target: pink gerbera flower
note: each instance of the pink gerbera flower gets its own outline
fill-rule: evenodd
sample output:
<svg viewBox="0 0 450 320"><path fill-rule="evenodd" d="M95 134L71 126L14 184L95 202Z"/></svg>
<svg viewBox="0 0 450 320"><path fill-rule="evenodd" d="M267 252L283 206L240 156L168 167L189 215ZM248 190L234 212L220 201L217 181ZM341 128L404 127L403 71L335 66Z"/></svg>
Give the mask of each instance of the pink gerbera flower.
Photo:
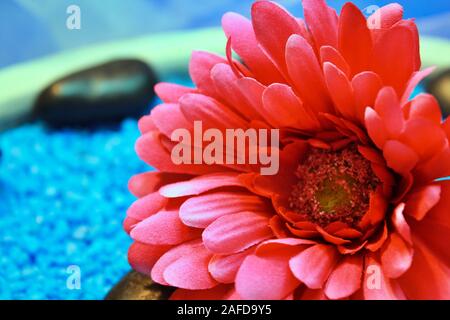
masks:
<svg viewBox="0 0 450 320"><path fill-rule="evenodd" d="M155 282L178 288L172 298L199 299L450 299L450 182L439 180L450 175L450 121L443 122L437 101L426 93L408 101L413 89L431 70L420 71L419 38L414 20L403 20L402 7L397 4L386 5L367 19L351 2L344 6L339 17L323 0L303 0L306 21L295 18L277 4L266 1L254 2L251 21L234 13L225 14L222 26L229 40L226 58L204 52L193 52L189 73L197 88L189 88L162 82L155 89L164 102L139 121L142 134L136 145L138 156L159 171L143 173L132 178L129 184L131 192L139 198L128 210L124 227L135 241L129 251L129 261L133 268L152 277ZM175 144L169 137L176 128L192 129L195 120L201 120L206 127L224 131L228 128L275 128L280 130L280 166L277 175L261 176L258 164L174 164L171 160L171 151ZM239 55L241 63L232 59L231 49Z"/></svg>

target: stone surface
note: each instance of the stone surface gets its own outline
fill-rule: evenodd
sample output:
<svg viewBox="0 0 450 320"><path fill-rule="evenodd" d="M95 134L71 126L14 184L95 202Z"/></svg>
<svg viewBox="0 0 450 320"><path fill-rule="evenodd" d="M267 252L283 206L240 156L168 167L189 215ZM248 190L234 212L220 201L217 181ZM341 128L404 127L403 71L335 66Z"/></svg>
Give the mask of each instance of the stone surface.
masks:
<svg viewBox="0 0 450 320"><path fill-rule="evenodd" d="M35 104L33 112L34 117L43 120L52 126L87 126L102 123L114 123L129 117L138 118L148 109L155 94L153 88L157 81L155 74L147 64L138 60L115 60L110 62L74 73L52 83L40 94Z"/></svg>
<svg viewBox="0 0 450 320"><path fill-rule="evenodd" d="M110 291L105 298L105 300L167 300L174 290L174 288L160 285L154 282L147 276L141 274L134 271L131 271L123 277Z"/></svg>

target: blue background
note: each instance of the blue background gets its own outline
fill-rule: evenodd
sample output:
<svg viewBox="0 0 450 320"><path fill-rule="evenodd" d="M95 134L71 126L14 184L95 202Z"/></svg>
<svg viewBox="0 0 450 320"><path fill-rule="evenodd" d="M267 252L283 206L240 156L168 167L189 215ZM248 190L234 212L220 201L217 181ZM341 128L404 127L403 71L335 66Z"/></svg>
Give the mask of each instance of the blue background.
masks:
<svg viewBox="0 0 450 320"><path fill-rule="evenodd" d="M252 0L127 0L1 0L0 5L0 67L52 53L99 42L117 40L135 36L164 31L215 26L219 25L222 14L227 11L235 11L249 16ZM399 2L405 7L405 17L416 17L422 34L445 36L450 38L450 2L443 0L409 0ZM81 8L82 29L76 32L72 32L66 28L66 8L72 4L76 4ZM302 16L302 8L299 0L277 0L297 16ZM367 0L352 1L362 9L372 5L382 6L393 1ZM329 0L328 3L339 10L346 0Z"/></svg>

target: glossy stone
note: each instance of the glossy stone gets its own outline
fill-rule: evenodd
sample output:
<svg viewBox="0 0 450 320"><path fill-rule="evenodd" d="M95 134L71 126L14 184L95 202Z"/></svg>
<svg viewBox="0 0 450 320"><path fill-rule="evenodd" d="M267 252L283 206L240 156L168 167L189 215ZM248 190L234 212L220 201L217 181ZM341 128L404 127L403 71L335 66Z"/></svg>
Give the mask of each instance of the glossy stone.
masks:
<svg viewBox="0 0 450 320"><path fill-rule="evenodd" d="M444 116L445 117L450 116L450 69L436 73L436 75L430 77L426 85L426 90L437 98Z"/></svg>
<svg viewBox="0 0 450 320"><path fill-rule="evenodd" d="M35 118L42 119L52 126L83 126L104 123L117 122L129 117L136 118L142 115L149 107L154 95L153 87L157 82L155 74L147 64L138 60L116 60L72 74L57 81L48 86L40 95L35 104L33 113Z"/></svg>
<svg viewBox="0 0 450 320"><path fill-rule="evenodd" d="M131 271L121 279L110 291L105 298L105 300L167 300L174 290L174 288L160 285L152 281L149 277L136 272L137 271Z"/></svg>

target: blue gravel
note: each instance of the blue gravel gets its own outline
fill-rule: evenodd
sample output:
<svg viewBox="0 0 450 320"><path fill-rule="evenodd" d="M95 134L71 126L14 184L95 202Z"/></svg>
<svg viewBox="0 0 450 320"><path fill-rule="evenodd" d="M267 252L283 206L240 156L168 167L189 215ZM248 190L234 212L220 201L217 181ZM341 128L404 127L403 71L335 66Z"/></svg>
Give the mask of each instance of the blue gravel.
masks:
<svg viewBox="0 0 450 320"><path fill-rule="evenodd" d="M0 299L102 299L115 283L131 269L127 260L127 252L131 241L121 226L128 207L135 199L127 189L128 180L132 175L153 169L138 158L133 147L140 134L135 120L129 119L123 121L118 128L97 128L93 130L78 130L72 129L48 130L43 123L29 124L0 133L0 150L3 154L0 158ZM164 80L191 86L191 82L183 75L173 75ZM75 288L73 280L72 266L80 269L80 289ZM152 105L160 103L157 99Z"/></svg>
<svg viewBox="0 0 450 320"><path fill-rule="evenodd" d="M106 129L89 132L74 130L49 131L41 124L26 125L0 134L0 148L3 152L0 168L0 299L102 299L113 284L130 269L126 256L130 240L122 229L122 222L128 206L134 199L127 189L127 182L131 175L148 170L148 166L138 159L134 150L134 142L139 135L136 120L125 120L118 130ZM72 265L79 266L81 273L81 289L77 290L66 284L69 275L67 268Z"/></svg>

